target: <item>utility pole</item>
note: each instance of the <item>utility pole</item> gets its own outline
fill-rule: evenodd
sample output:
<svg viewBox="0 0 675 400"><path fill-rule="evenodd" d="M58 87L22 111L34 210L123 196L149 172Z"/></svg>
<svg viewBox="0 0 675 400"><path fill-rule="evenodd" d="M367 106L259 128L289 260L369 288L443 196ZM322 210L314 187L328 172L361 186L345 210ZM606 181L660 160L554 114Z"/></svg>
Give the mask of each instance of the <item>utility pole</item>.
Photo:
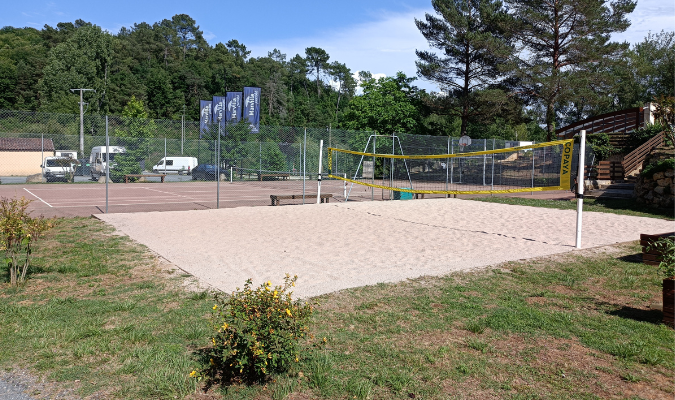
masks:
<svg viewBox="0 0 675 400"><path fill-rule="evenodd" d="M79 90L80 98L79 106L80 108L80 149L81 157L85 159L84 146L84 142L83 113L84 115L83 107L84 103L83 102L83 91L92 91L97 92L93 89L85 89L81 88L79 89L70 89L71 92L74 93Z"/></svg>

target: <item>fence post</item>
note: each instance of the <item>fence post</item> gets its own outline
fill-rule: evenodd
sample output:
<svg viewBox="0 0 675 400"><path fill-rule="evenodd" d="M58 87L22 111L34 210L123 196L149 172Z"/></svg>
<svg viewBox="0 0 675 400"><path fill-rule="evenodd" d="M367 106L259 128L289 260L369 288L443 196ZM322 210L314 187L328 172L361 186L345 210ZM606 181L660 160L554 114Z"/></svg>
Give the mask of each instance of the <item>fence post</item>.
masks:
<svg viewBox="0 0 675 400"><path fill-rule="evenodd" d="M43 182L45 181L44 174L44 133L41 133L41 167L42 165L41 174L41 182Z"/></svg>
<svg viewBox="0 0 675 400"><path fill-rule="evenodd" d="M106 115L105 123L106 143L106 183L105 181L106 189L106 209L105 213L108 214L109 204L109 178L110 162L109 141L108 120L108 116Z"/></svg>
<svg viewBox="0 0 675 400"><path fill-rule="evenodd" d="M303 173L303 205L305 204L306 186L306 162L307 140L307 129L305 126L304 130L303 159L303 167L302 165Z"/></svg>

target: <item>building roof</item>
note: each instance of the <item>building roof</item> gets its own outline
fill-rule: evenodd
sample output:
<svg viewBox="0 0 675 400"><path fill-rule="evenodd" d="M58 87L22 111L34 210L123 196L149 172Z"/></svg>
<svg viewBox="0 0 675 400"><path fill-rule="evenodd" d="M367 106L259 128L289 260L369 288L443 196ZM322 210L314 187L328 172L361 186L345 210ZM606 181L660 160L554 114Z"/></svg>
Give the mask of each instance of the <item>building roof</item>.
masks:
<svg viewBox="0 0 675 400"><path fill-rule="evenodd" d="M36 138L0 138L0 151L46 151L51 152L56 151L52 139L44 139L44 148L43 146L42 139Z"/></svg>

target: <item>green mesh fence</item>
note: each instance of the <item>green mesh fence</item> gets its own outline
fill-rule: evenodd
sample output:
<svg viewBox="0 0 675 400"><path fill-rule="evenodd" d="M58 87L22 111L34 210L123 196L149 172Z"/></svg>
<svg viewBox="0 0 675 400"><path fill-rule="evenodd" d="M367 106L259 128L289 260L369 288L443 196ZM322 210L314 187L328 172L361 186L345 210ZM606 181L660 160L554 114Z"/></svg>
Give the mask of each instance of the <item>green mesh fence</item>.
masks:
<svg viewBox="0 0 675 400"><path fill-rule="evenodd" d="M289 197L280 204L316 203L320 145L323 140L323 166L328 164L328 147L371 153L417 155L459 152L459 139L446 136L428 136L397 134L395 143L387 138L371 139L373 132L320 128L261 126L259 133L251 134L245 124L229 126L219 132L215 126L200 136L198 121L137 119L113 116L107 118L108 147L106 152L106 116L85 115L83 122L84 134L81 141L79 115L0 110L0 181L3 185L47 182L46 159L63 153L72 157L63 169L71 173L49 180L56 182L72 182L80 184L76 196L91 190L82 206L92 212L110 212L198 209L274 204L273 197ZM348 189L344 181L326 178L328 170L325 166L321 192L329 197L326 201L344 201ZM480 139L461 150L467 152L497 149L532 143L514 142L492 139ZM353 171L357 160L336 152L331 160L334 171ZM374 194L371 188L351 192L349 201L390 199L391 193ZM101 189L107 171L110 185L104 193ZM62 203L75 208L78 202L70 198ZM479 169L491 164L482 159L476 161ZM57 208L60 201L44 201Z"/></svg>

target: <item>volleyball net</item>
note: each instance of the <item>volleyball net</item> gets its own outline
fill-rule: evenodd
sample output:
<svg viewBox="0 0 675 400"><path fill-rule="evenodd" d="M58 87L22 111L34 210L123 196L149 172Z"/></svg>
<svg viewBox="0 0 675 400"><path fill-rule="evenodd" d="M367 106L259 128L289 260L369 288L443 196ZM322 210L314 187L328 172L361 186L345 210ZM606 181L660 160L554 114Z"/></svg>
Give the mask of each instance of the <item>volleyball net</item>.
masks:
<svg viewBox="0 0 675 400"><path fill-rule="evenodd" d="M391 147L391 154L371 153L347 150L333 147L328 148L328 177L348 182L352 184L392 191L393 198L406 198L415 194L476 194L509 193L556 190L570 190L574 147L572 139L516 147L468 152L461 151L452 154L414 155L403 154L402 148L393 141Z"/></svg>

